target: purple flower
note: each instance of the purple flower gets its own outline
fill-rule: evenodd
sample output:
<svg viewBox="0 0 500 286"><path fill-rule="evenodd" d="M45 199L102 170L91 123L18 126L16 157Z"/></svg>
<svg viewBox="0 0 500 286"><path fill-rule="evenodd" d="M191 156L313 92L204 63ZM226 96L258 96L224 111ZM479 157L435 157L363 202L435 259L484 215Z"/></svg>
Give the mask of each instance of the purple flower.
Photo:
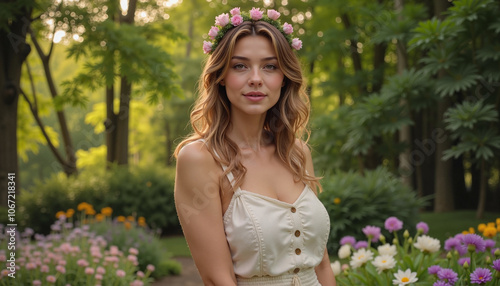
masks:
<svg viewBox="0 0 500 286"><path fill-rule="evenodd" d="M465 246L467 246L469 251L485 252L485 242L483 238L476 234L468 234L463 237L463 242Z"/></svg>
<svg viewBox="0 0 500 286"><path fill-rule="evenodd" d="M340 244L342 245L349 244L352 246L354 246L356 243L356 239L352 236L345 236L340 240Z"/></svg>
<svg viewBox="0 0 500 286"><path fill-rule="evenodd" d="M448 251L455 250L457 250L460 255L464 255L467 251L466 247L462 244L458 238L450 238L446 240L445 243L444 249Z"/></svg>
<svg viewBox="0 0 500 286"><path fill-rule="evenodd" d="M361 248L367 248L368 246L368 242L366 241L359 241L354 245L356 246L354 246L356 250L360 249Z"/></svg>
<svg viewBox="0 0 500 286"><path fill-rule="evenodd" d="M451 269L447 268L444 268L437 272L437 274L438 278L447 282L451 284L454 284L458 279L458 274Z"/></svg>
<svg viewBox="0 0 500 286"><path fill-rule="evenodd" d="M450 284L444 281L440 280L439 280L435 282L434 282L433 286L452 286L452 284Z"/></svg>
<svg viewBox="0 0 500 286"><path fill-rule="evenodd" d="M491 281L492 277L491 271L489 269L485 268L479 268L478 266L474 272L470 274L470 279L471 283L476 284L484 284L490 281Z"/></svg>
<svg viewBox="0 0 500 286"><path fill-rule="evenodd" d="M371 239L372 242L377 242L379 239L381 233L381 229L378 227L369 225L362 229L363 233L369 238L367 239Z"/></svg>
<svg viewBox="0 0 500 286"><path fill-rule="evenodd" d="M459 257L458 262L462 267L466 261L469 266L470 264L470 257L462 257L464 258L460 258Z"/></svg>
<svg viewBox="0 0 500 286"><path fill-rule="evenodd" d="M486 239L485 242L485 246L487 249L491 249L491 248L495 247L496 242L494 240L490 239Z"/></svg>
<svg viewBox="0 0 500 286"><path fill-rule="evenodd" d="M388 218L387 218L384 224L385 229L389 231L390 232L398 231L398 230L402 229L403 224L404 223L395 217L393 216Z"/></svg>
<svg viewBox="0 0 500 286"><path fill-rule="evenodd" d="M417 231L419 231L424 234L427 234L429 230L428 224L424 222L419 222L416 226Z"/></svg>
<svg viewBox="0 0 500 286"><path fill-rule="evenodd" d="M498 272L500 272L500 259L498 259L494 261L493 262L492 268L496 270Z"/></svg>
<svg viewBox="0 0 500 286"><path fill-rule="evenodd" d="M438 265L433 265L428 268L428 273L431 275L435 275L441 270L443 269Z"/></svg>

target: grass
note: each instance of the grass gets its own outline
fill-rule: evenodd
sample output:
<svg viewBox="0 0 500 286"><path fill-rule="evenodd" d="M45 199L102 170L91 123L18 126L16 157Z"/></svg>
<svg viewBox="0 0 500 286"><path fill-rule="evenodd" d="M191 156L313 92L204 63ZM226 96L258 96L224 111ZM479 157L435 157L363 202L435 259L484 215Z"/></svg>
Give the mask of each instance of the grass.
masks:
<svg viewBox="0 0 500 286"><path fill-rule="evenodd" d="M429 235L440 240L443 244L446 239L472 227L477 231L477 226L481 223L495 222L496 218L500 218L500 213L485 213L483 219L476 219L475 215L475 211L464 211L457 211L445 213L424 213L420 214L420 219L429 225Z"/></svg>
<svg viewBox="0 0 500 286"><path fill-rule="evenodd" d="M179 235L181 236L170 236L161 238L161 242L163 246L172 257L191 257L191 254L184 236Z"/></svg>

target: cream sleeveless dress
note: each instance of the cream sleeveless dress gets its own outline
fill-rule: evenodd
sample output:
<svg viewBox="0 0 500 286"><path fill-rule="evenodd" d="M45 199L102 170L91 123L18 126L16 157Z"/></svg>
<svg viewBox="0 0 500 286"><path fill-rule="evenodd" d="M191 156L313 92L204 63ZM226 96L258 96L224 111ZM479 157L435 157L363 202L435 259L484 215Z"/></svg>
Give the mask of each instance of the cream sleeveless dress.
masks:
<svg viewBox="0 0 500 286"><path fill-rule="evenodd" d="M306 185L297 200L291 204L272 198L238 188L235 192L223 217L224 227L231 254L238 285L245 286L265 285L302 286L320 286L314 268L320 263L323 257L330 229L330 222L328 214L325 208L311 188ZM232 185L235 177L229 172L227 176ZM221 167L226 170L226 166Z"/></svg>

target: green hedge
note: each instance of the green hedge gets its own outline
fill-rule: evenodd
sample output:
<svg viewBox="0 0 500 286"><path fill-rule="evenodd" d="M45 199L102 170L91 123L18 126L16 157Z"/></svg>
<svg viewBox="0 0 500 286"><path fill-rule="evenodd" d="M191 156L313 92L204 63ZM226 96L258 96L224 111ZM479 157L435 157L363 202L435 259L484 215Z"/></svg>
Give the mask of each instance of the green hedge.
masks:
<svg viewBox="0 0 500 286"><path fill-rule="evenodd" d="M117 167L105 172L94 172L90 170L83 171L76 177L67 178L63 173L55 175L45 181L37 182L33 188L24 190L18 201L20 226L33 228L38 233L48 233L58 211L65 211L70 208L77 210L78 203L86 202L92 205L97 212L108 206L113 209L113 217L120 215L137 217L142 216L146 218L146 223L153 229L159 229L164 233L180 233L180 226L175 208L173 194L175 169L156 166L145 168L129 168Z"/></svg>
<svg viewBox="0 0 500 286"><path fill-rule="evenodd" d="M322 183L324 190L318 197L324 204L330 216L331 228L328 244L328 252L336 256L340 240L343 236L352 235L358 240L367 240L361 229L368 225L373 225L383 228L386 219L391 216L396 216L407 226L414 226L418 221L418 212L426 203L425 199L417 198L416 192L405 185L391 173L384 168L379 168L372 171L366 171L364 175L353 172L340 172L323 179Z"/></svg>

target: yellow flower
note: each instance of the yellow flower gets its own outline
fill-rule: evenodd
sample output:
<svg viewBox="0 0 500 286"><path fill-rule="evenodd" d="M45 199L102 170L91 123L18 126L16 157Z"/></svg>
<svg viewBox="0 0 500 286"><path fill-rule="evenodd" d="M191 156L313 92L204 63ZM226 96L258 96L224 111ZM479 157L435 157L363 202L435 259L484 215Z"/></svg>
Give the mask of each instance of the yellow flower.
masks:
<svg viewBox="0 0 500 286"><path fill-rule="evenodd" d="M85 202L80 203L77 207L78 211L86 210L87 208L92 207L91 205Z"/></svg>
<svg viewBox="0 0 500 286"><path fill-rule="evenodd" d="M57 217L55 218L59 218L63 215L65 215L67 214L63 211L58 211L55 216Z"/></svg>
<svg viewBox="0 0 500 286"><path fill-rule="evenodd" d="M152 185L152 184L149 180L146 184L147 187L151 187Z"/></svg>
<svg viewBox="0 0 500 286"><path fill-rule="evenodd" d="M139 226L143 227L146 226L146 222L144 217L140 216L142 217L139 217L137 221Z"/></svg>
<svg viewBox="0 0 500 286"><path fill-rule="evenodd" d="M500 218L497 218L496 221L497 226L500 226Z"/></svg>
<svg viewBox="0 0 500 286"><path fill-rule="evenodd" d="M483 236L490 238L494 237L496 234L497 233L497 229L493 226L487 226L484 231L483 234Z"/></svg>
<svg viewBox="0 0 500 286"><path fill-rule="evenodd" d="M101 213L105 216L111 216L113 211L111 207L105 207L101 209Z"/></svg>
<svg viewBox="0 0 500 286"><path fill-rule="evenodd" d="M74 215L75 211L75 210L71 208L67 210L66 213L66 217L70 218L71 217Z"/></svg>
<svg viewBox="0 0 500 286"><path fill-rule="evenodd" d="M335 200L333 201L335 205L336 204L337 205L341 203L341 199L337 197L333 199Z"/></svg>
<svg viewBox="0 0 500 286"><path fill-rule="evenodd" d="M469 234L469 232L465 230L461 232L463 233L461 234L465 235Z"/></svg>
<svg viewBox="0 0 500 286"><path fill-rule="evenodd" d="M488 225L486 226L491 227L495 227L495 223L494 222L490 222L486 224Z"/></svg>
<svg viewBox="0 0 500 286"><path fill-rule="evenodd" d="M486 224L482 223L480 224L479 224L477 228L479 232L484 232L485 227L486 229Z"/></svg>
<svg viewBox="0 0 500 286"><path fill-rule="evenodd" d="M105 216L101 213L100 213L95 216L96 220L97 221L99 222L104 220Z"/></svg>
<svg viewBox="0 0 500 286"><path fill-rule="evenodd" d="M132 226L130 222L129 223L128 221L124 223L124 225L127 230L131 229Z"/></svg>
<svg viewBox="0 0 500 286"><path fill-rule="evenodd" d="M473 227L469 227L469 232L470 234L474 234L475 233L475 229Z"/></svg>
<svg viewBox="0 0 500 286"><path fill-rule="evenodd" d="M123 216L119 216L116 218L118 222L125 222L126 220L127 219Z"/></svg>
<svg viewBox="0 0 500 286"><path fill-rule="evenodd" d="M131 222L134 222L135 220L136 219L132 216L127 216L127 220Z"/></svg>
<svg viewBox="0 0 500 286"><path fill-rule="evenodd" d="M89 208L85 209L85 213L88 215L95 215L96 213L96 212L91 205Z"/></svg>

